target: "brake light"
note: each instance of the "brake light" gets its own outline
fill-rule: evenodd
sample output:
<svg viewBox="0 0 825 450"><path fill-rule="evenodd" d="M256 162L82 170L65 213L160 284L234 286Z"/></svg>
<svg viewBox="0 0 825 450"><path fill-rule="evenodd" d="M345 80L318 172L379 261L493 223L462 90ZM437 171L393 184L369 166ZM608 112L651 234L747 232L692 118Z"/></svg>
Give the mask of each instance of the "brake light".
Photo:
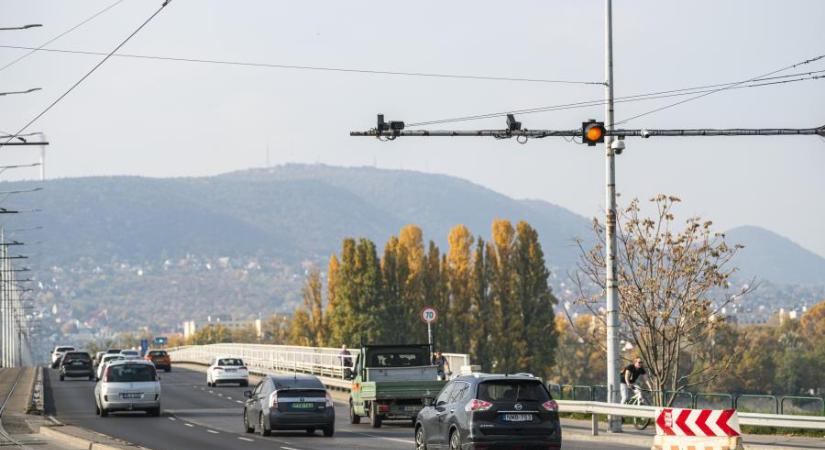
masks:
<svg viewBox="0 0 825 450"><path fill-rule="evenodd" d="M558 403L554 400L550 400L546 402L544 402L541 407L548 411L552 411L557 412L558 410Z"/></svg>
<svg viewBox="0 0 825 450"><path fill-rule="evenodd" d="M326 396L325 406L329 408L333 408L334 406L333 400L332 399L329 393L327 391Z"/></svg>
<svg viewBox="0 0 825 450"><path fill-rule="evenodd" d="M278 408L278 399L277 390L270 395L270 407L276 409Z"/></svg>
<svg viewBox="0 0 825 450"><path fill-rule="evenodd" d="M111 367L107 367L105 372L104 381L107 382L108 382L108 378L110 377L111 373Z"/></svg>
<svg viewBox="0 0 825 450"><path fill-rule="evenodd" d="M477 411L475 412L489 410L493 405L493 403L482 400L476 399L472 399L465 407L465 411L470 412Z"/></svg>

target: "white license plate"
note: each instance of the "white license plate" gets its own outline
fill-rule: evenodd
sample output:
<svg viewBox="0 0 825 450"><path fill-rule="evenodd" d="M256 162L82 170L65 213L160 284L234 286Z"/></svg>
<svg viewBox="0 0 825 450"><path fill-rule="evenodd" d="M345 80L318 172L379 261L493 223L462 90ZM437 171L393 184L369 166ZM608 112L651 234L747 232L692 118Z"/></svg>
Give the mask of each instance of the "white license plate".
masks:
<svg viewBox="0 0 825 450"><path fill-rule="evenodd" d="M143 396L142 395L141 393L122 393L120 394L122 399L139 399Z"/></svg>
<svg viewBox="0 0 825 450"><path fill-rule="evenodd" d="M235 372L238 370L236 369L225 369L226 372Z"/></svg>
<svg viewBox="0 0 825 450"><path fill-rule="evenodd" d="M419 410L420 408L421 407L413 406L405 406L404 409L404 411L410 412L414 412Z"/></svg>
<svg viewBox="0 0 825 450"><path fill-rule="evenodd" d="M504 414L504 421L511 422L528 422L533 420L533 416L530 414Z"/></svg>

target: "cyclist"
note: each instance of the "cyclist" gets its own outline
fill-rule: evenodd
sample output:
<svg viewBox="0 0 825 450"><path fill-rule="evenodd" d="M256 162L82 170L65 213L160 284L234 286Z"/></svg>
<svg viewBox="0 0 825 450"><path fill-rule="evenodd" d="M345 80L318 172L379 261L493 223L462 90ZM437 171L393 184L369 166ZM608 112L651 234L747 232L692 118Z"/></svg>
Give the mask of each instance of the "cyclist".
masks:
<svg viewBox="0 0 825 450"><path fill-rule="evenodd" d="M438 380L446 380L452 374L450 366L447 358L443 355L441 351L437 351L433 362L437 366Z"/></svg>
<svg viewBox="0 0 825 450"><path fill-rule="evenodd" d="M634 363L629 365L622 369L620 373L621 382L620 387L621 399L621 403L627 403L629 396L629 391L632 389L638 389L636 382L642 379L650 390L652 390L644 367L641 358L636 357Z"/></svg>

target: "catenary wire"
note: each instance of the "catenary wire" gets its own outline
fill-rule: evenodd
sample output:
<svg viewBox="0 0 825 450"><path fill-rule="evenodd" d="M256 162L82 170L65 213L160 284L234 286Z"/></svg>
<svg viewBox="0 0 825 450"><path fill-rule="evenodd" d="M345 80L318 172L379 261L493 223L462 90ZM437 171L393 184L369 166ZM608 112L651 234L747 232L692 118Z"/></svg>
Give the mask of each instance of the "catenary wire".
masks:
<svg viewBox="0 0 825 450"><path fill-rule="evenodd" d="M648 100L676 97L714 91L716 87L740 84L734 88L740 89L790 83L800 81L820 79L824 77L824 70L755 79L751 84L742 84L738 82L725 83L662 91L618 97L614 101L614 103L623 103ZM405 126L409 127L451 123L479 120L505 116L509 114L529 114L601 106L607 102L603 99L592 100L554 105L504 111L483 114L409 123ZM788 77L798 77L792 79Z"/></svg>
<svg viewBox="0 0 825 450"><path fill-rule="evenodd" d="M115 57L154 60L222 65L281 69L338 72L377 75L384 75L414 77L479 80L484 81L498 81L521 82L553 84L605 85L603 82L513 77L441 73L419 72L390 71L361 68L352 68L325 66L316 66L250 62L225 60L159 56L153 55L129 54L116 54ZM106 54L101 52L47 48L37 48L22 46L0 45L0 48L27 50L45 52L101 56Z"/></svg>
<svg viewBox="0 0 825 450"><path fill-rule="evenodd" d="M767 77L788 70L820 60L825 58L825 53L818 56L796 63L772 71L740 82L727 87L722 87L682 100L635 115L614 123L613 126L623 124L635 119L639 118L677 106L711 95L715 93L727 90L763 77Z"/></svg>
<svg viewBox="0 0 825 450"><path fill-rule="evenodd" d="M90 70L67 90L44 109L13 135L8 137L5 143L9 142L15 137L27 129L70 93L100 67L141 30L148 24L169 4L171 0L165 0L161 6L148 18L128 36Z"/></svg>
<svg viewBox="0 0 825 450"><path fill-rule="evenodd" d="M125 0L118 0L92 15L76 25L47 41L39 46L34 48L8 63L0 67L0 72L12 66L46 46L81 27L124 1Z"/></svg>

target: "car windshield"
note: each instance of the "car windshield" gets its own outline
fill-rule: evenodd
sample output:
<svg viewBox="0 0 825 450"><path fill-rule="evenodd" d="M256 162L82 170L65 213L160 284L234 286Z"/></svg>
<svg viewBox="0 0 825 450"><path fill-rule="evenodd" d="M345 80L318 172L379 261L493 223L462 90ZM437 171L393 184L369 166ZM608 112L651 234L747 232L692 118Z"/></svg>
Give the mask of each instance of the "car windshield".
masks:
<svg viewBox="0 0 825 450"><path fill-rule="evenodd" d="M490 402L503 401L530 401L545 402L550 400L549 395L540 382L527 380L492 380L481 383L478 388L478 399Z"/></svg>
<svg viewBox="0 0 825 450"><path fill-rule="evenodd" d="M107 382L147 382L155 380L155 369L147 364L122 364L110 366L107 370Z"/></svg>
<svg viewBox="0 0 825 450"><path fill-rule="evenodd" d="M72 351L76 349L73 347L58 347L56 351L57 352L63 352Z"/></svg>
<svg viewBox="0 0 825 450"><path fill-rule="evenodd" d="M218 365L221 366L242 366L244 365L242 360L237 358L224 358L218 360Z"/></svg>

